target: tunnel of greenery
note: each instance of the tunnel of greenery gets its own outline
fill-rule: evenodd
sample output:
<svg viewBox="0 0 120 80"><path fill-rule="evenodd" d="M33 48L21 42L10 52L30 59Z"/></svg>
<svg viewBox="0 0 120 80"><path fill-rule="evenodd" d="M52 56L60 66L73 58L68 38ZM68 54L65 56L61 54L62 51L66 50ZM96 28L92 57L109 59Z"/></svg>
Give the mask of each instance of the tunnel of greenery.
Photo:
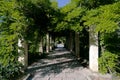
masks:
<svg viewBox="0 0 120 80"><path fill-rule="evenodd" d="M22 67L23 65L25 70L29 64L32 62L30 58L35 58L35 57L39 59L45 57L46 53L48 53L54 49L54 46L55 42L60 41L64 42L66 48L72 52L79 58L81 58L89 60L89 48L90 38L89 34L91 29L95 31L95 34L98 34L99 50L99 68L100 72L105 73L115 72L120 73L119 65L120 65L120 32L120 1L118 0L71 0L69 4L68 4L63 7L59 8L56 0L0 0L0 79L5 80L12 80L17 76L21 74ZM23 64L18 60L20 56L21 56L24 55L26 59L24 60ZM19 42L20 40L20 45L22 45L23 46L19 46ZM37 56L39 55L40 57Z"/></svg>

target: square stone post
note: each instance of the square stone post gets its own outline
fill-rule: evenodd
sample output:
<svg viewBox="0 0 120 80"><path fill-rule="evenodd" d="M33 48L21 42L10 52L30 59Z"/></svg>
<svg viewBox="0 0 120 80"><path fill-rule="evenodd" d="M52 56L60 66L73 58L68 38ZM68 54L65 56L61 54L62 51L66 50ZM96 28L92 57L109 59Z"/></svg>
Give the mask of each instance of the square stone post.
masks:
<svg viewBox="0 0 120 80"><path fill-rule="evenodd" d="M80 58L79 54L80 56L79 52L80 54L80 50L79 37L79 32L75 32L75 52L77 57Z"/></svg>
<svg viewBox="0 0 120 80"><path fill-rule="evenodd" d="M99 47L98 42L98 33L95 33L94 29L95 28L91 27L90 27L89 31L90 29L89 34L89 67L92 71L97 72L98 72L98 60L99 53L99 49L98 45Z"/></svg>
<svg viewBox="0 0 120 80"><path fill-rule="evenodd" d="M28 45L26 41L22 39L18 39L18 51L19 55L18 60L20 62L24 65L24 69L26 69L28 65ZM19 49L20 48L22 49Z"/></svg>
<svg viewBox="0 0 120 80"><path fill-rule="evenodd" d="M73 49L73 35L71 31L70 33L70 50L72 53Z"/></svg>
<svg viewBox="0 0 120 80"><path fill-rule="evenodd" d="M39 46L39 52L42 53L43 53L43 38L41 36L41 40Z"/></svg>
<svg viewBox="0 0 120 80"><path fill-rule="evenodd" d="M18 55L19 53L18 60L19 62L23 64L21 65L24 65L24 52L23 48L24 48L23 44L23 40L22 39L18 39Z"/></svg>
<svg viewBox="0 0 120 80"><path fill-rule="evenodd" d="M24 64L25 62L24 68L26 69L28 66L28 45L27 41L24 41L24 52L25 50L24 59Z"/></svg>
<svg viewBox="0 0 120 80"><path fill-rule="evenodd" d="M52 37L53 36L49 35L49 50L52 51L53 46L53 42Z"/></svg>
<svg viewBox="0 0 120 80"><path fill-rule="evenodd" d="M47 33L46 36L46 51L48 54L50 49L50 45L49 40L50 42L49 37L49 33Z"/></svg>

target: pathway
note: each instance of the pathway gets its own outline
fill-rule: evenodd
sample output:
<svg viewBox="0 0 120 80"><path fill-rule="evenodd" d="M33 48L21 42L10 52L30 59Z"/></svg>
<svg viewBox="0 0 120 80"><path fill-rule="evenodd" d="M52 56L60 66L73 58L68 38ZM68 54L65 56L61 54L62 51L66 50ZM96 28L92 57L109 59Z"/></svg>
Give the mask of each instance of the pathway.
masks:
<svg viewBox="0 0 120 80"><path fill-rule="evenodd" d="M95 73L91 71L87 68L83 67L77 59L68 51L65 50L61 51L57 50L49 54L47 58L46 59L42 59L28 67L28 71L27 72L31 75L26 79L23 80L112 80L110 75L102 75L98 73Z"/></svg>

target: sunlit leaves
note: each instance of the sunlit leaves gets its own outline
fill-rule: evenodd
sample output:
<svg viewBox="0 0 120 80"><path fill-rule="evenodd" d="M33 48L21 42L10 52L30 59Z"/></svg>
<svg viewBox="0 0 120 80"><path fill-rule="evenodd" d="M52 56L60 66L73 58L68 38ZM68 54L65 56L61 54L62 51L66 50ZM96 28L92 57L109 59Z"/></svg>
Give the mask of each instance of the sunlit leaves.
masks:
<svg viewBox="0 0 120 80"><path fill-rule="evenodd" d="M91 10L87 12L86 16L82 17L84 18L82 19L87 21L83 24L90 26L93 25L96 25L96 31L105 32L109 33L115 31L117 29L118 29L119 26L118 25L119 19L120 21L120 8L119 7L120 3L119 2L114 4L102 6L100 8Z"/></svg>
<svg viewBox="0 0 120 80"><path fill-rule="evenodd" d="M86 8L80 6L80 4L81 0L75 0L77 1L72 1L68 4L62 8L61 7L60 11L63 15L63 16L61 20L61 22L60 20L57 26L57 29L61 30L62 28L62 30L67 29L75 31L81 31L83 27L82 20L83 19L81 19L84 14L85 14Z"/></svg>
<svg viewBox="0 0 120 80"><path fill-rule="evenodd" d="M63 22L60 22L58 23L56 29L55 27L55 31L60 31L64 30L68 28L68 26L67 22L61 21Z"/></svg>
<svg viewBox="0 0 120 80"><path fill-rule="evenodd" d="M114 22L110 20L104 20L100 22L101 23L97 25L96 29L97 33L98 31L103 32L108 32L106 33L114 32L117 28L118 30L118 25Z"/></svg>
<svg viewBox="0 0 120 80"><path fill-rule="evenodd" d="M51 7L57 10L58 8L58 4L56 0L52 0L54 1L51 1Z"/></svg>
<svg viewBox="0 0 120 80"><path fill-rule="evenodd" d="M17 4L15 0L8 1L4 0L1 1L0 2L1 3L3 4L0 4L1 9L0 10L0 14L1 18L0 27L1 34L0 35L0 46L1 50L0 52L0 56L2 56L2 58L0 58L0 60L3 60L0 63L5 64L3 65L7 65L9 61L10 62L16 59L17 59L18 53L18 45L17 47L18 35L19 37L21 33L22 34L26 28L27 19L26 21L25 18L22 13L21 14L17 8Z"/></svg>
<svg viewBox="0 0 120 80"><path fill-rule="evenodd" d="M100 72L105 74L109 72L109 73L117 71L115 70L119 68L118 66L118 62L117 64L118 60L118 55L112 53L108 51L106 51L101 55L103 56L99 58L99 60Z"/></svg>
<svg viewBox="0 0 120 80"><path fill-rule="evenodd" d="M74 3L70 4L68 4L61 9L61 12L64 13L70 12L72 10L78 6Z"/></svg>
<svg viewBox="0 0 120 80"><path fill-rule="evenodd" d="M82 31L83 27L82 25L81 27L79 23L76 24L70 27L70 29L76 32L78 32Z"/></svg>
<svg viewBox="0 0 120 80"><path fill-rule="evenodd" d="M69 21L76 18L80 18L83 14L84 13L84 9L80 7L79 7L77 8L76 8L70 12L69 12L65 18L65 19Z"/></svg>

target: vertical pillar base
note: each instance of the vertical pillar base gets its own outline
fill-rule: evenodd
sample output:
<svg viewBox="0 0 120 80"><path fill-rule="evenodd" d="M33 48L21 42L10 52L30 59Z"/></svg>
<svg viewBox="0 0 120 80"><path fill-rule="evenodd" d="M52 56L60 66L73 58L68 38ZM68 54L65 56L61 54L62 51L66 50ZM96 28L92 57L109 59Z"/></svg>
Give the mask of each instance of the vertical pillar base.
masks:
<svg viewBox="0 0 120 80"><path fill-rule="evenodd" d="M79 32L75 32L75 51L77 58L80 58L80 53L79 55L80 50L79 41Z"/></svg>
<svg viewBox="0 0 120 80"><path fill-rule="evenodd" d="M89 47L90 45L89 50L89 67L92 71L97 72L98 72L98 62L99 50L98 39L98 35L99 34L95 33L94 26L92 27L91 25L89 35Z"/></svg>

